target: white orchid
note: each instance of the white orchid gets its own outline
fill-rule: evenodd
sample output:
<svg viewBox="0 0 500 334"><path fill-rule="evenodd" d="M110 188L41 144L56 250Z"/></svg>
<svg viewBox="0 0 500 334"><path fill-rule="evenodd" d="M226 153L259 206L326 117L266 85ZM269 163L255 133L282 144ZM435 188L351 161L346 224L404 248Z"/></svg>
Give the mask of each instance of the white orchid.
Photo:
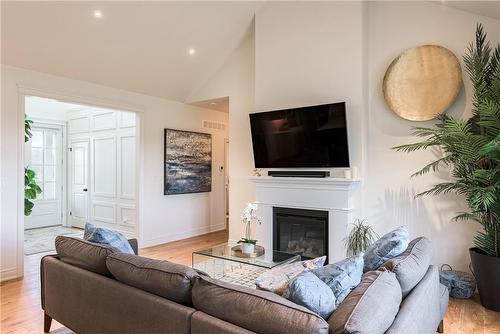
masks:
<svg viewBox="0 0 500 334"><path fill-rule="evenodd" d="M253 203L248 203L247 205L242 212L241 217L242 221L245 225L245 235L240 242L248 243L252 243L254 244L258 241L256 240L251 239L251 224L252 222L256 222L260 224L262 223L260 219L257 215L258 206L258 202L251 202Z"/></svg>

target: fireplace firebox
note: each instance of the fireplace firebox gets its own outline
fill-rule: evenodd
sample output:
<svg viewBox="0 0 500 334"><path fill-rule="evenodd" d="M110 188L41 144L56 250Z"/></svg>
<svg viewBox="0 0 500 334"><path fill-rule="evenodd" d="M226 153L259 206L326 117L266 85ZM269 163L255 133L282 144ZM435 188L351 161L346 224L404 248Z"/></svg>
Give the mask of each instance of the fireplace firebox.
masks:
<svg viewBox="0 0 500 334"><path fill-rule="evenodd" d="M297 209L293 208L273 207L273 249L276 250L301 255L302 259L309 259L325 255L328 255L328 211Z"/></svg>

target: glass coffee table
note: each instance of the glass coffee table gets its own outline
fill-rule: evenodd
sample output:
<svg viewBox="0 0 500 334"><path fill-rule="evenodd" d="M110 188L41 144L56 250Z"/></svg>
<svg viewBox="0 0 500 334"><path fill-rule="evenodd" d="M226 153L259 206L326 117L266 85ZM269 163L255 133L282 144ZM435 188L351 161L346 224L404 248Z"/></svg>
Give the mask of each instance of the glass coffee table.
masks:
<svg viewBox="0 0 500 334"><path fill-rule="evenodd" d="M205 272L214 278L231 283L252 288L256 288L255 283L256 278L266 271L281 265L296 262L301 260L300 255L293 254L270 250L266 250L264 254L258 257L252 258L245 258L232 255L232 247L236 246L236 243L225 243L200 251L196 251L192 253L192 267Z"/></svg>

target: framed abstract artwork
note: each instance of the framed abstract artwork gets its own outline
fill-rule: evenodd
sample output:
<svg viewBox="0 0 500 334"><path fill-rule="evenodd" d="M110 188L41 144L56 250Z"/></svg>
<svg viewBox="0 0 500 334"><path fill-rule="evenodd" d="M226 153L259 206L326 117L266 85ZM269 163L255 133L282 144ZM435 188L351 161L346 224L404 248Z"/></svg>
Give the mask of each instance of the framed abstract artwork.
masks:
<svg viewBox="0 0 500 334"><path fill-rule="evenodd" d="M212 141L211 134L170 129L164 129L164 195L170 195L206 192L211 192L212 162Z"/></svg>

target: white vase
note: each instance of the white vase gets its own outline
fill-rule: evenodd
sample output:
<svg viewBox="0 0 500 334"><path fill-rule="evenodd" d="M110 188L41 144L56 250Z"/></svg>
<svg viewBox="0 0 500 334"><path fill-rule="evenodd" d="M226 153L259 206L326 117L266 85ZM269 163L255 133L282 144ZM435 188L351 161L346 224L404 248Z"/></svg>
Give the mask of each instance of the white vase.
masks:
<svg viewBox="0 0 500 334"><path fill-rule="evenodd" d="M252 254L254 253L255 245L251 243L242 243L242 253L247 254Z"/></svg>

